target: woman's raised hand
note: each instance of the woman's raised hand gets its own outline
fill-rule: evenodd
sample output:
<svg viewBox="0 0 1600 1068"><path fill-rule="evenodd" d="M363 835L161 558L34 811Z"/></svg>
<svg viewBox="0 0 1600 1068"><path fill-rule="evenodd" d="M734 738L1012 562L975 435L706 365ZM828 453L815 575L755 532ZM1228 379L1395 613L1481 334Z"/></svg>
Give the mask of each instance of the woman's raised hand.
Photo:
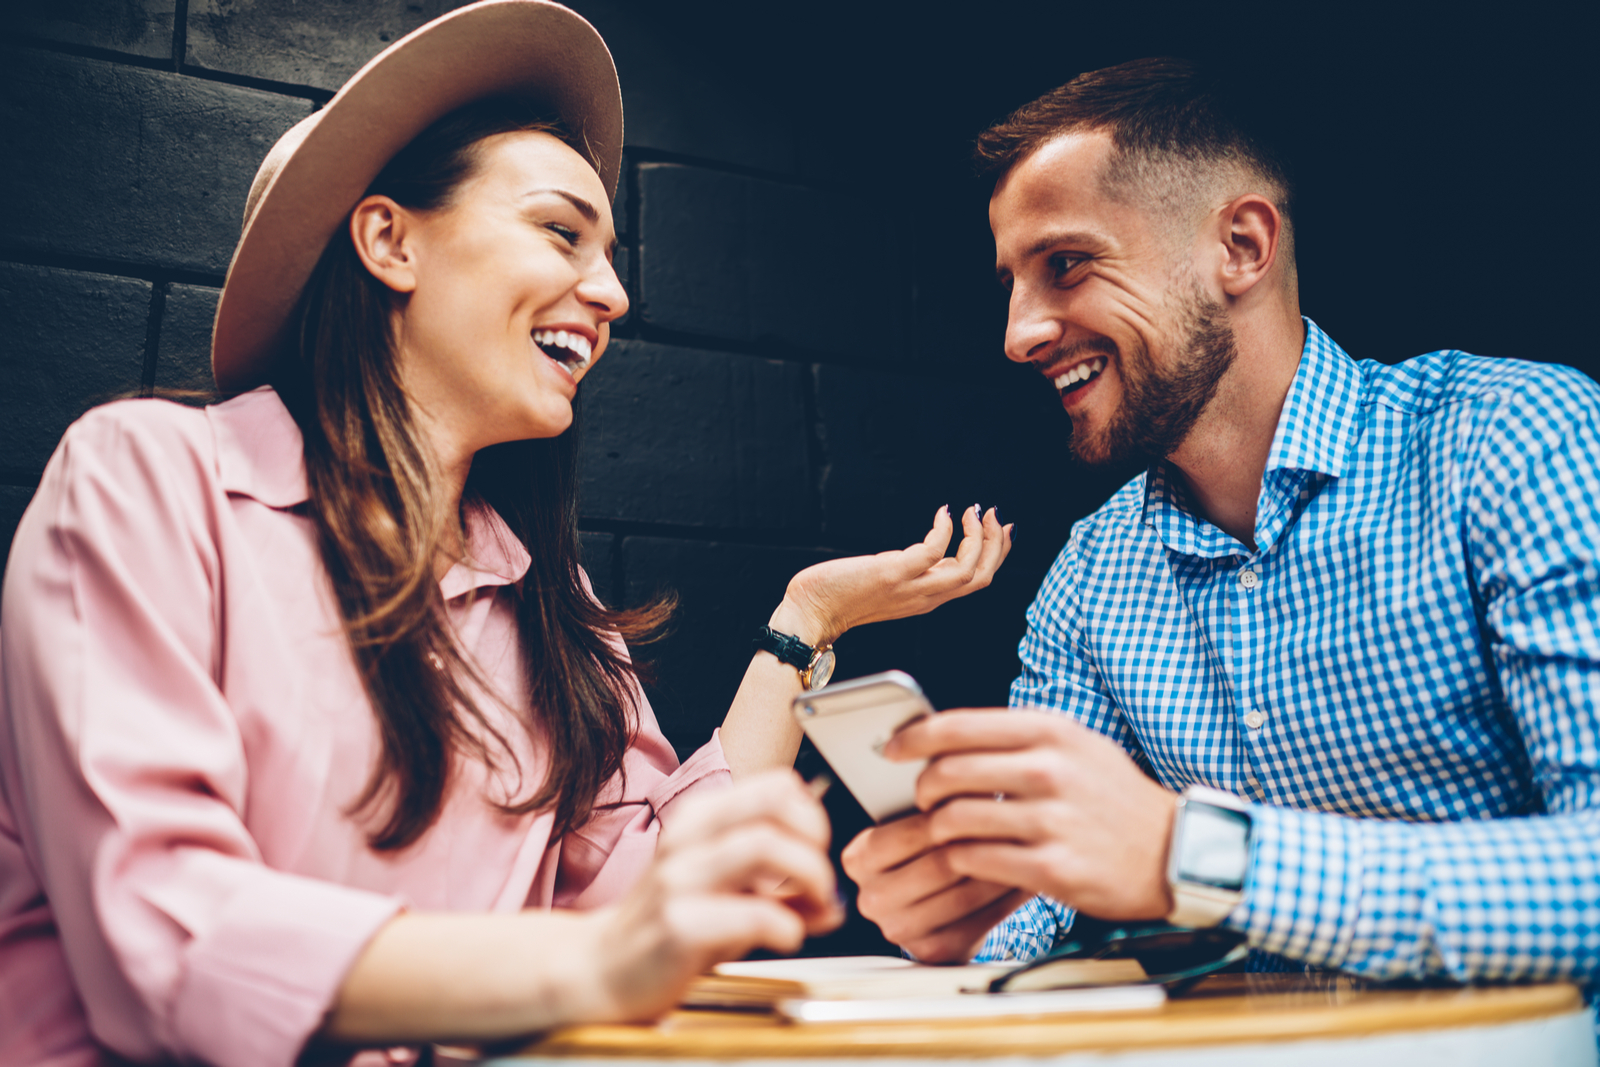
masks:
<svg viewBox="0 0 1600 1068"><path fill-rule="evenodd" d="M583 1019L641 1020L653 1018L674 1005L689 981L716 962L741 958L757 946L788 954L798 949L806 935L832 930L844 919L828 857L829 823L819 802L791 770L765 772L739 781L730 789L683 797L661 835L654 864L624 900L596 915L596 1003Z"/></svg>
<svg viewBox="0 0 1600 1068"><path fill-rule="evenodd" d="M853 626L927 613L945 602L987 587L1010 550L1012 525L1001 526L994 508L981 515L975 505L962 513L963 537L953 558L944 556L954 530L948 506L937 511L932 527L923 541L901 550L828 561L800 571L789 583L783 604L773 619L793 620L795 629L813 631L800 636L813 643L832 641Z"/></svg>

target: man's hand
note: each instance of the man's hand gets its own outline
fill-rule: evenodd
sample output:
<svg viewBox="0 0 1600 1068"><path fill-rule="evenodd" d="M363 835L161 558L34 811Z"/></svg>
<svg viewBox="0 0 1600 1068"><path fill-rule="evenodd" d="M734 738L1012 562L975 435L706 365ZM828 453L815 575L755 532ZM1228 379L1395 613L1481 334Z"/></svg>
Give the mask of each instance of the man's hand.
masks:
<svg viewBox="0 0 1600 1068"><path fill-rule="evenodd" d="M972 878L952 867L948 851L939 849L930 832L931 816L924 812L869 829L856 837L843 851L842 862L847 874L859 885L858 906L863 915L877 923L885 937L926 962L967 961L981 944L988 931L1028 899L1032 894L1007 885Z"/></svg>
<svg viewBox="0 0 1600 1068"><path fill-rule="evenodd" d="M924 814L862 833L845 852L845 869L861 886L860 909L892 939L923 959L964 959L978 946L984 933L1031 893L1045 893L1075 908L1106 919L1155 919L1166 915L1173 907L1164 871L1176 795L1147 778L1117 745L1066 717L1046 712L992 710L946 712L909 727L889 742L885 754L892 759L931 759L918 784L917 803Z"/></svg>

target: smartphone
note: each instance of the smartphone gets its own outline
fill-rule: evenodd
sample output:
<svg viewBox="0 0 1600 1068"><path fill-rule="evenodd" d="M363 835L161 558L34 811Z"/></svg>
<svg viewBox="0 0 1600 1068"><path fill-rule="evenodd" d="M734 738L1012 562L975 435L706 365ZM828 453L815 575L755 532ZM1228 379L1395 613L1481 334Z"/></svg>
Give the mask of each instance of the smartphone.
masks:
<svg viewBox="0 0 1600 1068"><path fill-rule="evenodd" d="M935 712L914 679L902 671L892 671L835 683L795 697L792 710L802 729L839 779L875 822L882 823L915 812L915 784L927 761L897 762L884 758L883 747L900 728Z"/></svg>

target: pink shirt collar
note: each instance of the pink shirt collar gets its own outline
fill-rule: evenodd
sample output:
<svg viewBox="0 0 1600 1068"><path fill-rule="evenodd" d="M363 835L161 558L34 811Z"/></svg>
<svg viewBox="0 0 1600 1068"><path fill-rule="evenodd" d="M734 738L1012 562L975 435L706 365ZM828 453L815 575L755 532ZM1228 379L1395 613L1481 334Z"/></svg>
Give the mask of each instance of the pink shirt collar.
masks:
<svg viewBox="0 0 1600 1068"><path fill-rule="evenodd" d="M207 409L216 443L219 481L228 495L248 497L274 509L290 510L308 501L302 438L297 424L275 392L264 386ZM447 601L482 587L508 585L521 579L532 562L530 555L496 511L485 505L473 505L467 514L469 560L456 563L441 580L441 592Z"/></svg>

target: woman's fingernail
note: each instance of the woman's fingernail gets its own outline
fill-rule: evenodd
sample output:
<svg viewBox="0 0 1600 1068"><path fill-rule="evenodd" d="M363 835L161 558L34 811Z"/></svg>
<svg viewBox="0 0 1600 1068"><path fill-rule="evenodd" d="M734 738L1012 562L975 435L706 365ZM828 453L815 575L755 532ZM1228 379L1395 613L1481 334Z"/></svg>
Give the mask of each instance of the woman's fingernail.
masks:
<svg viewBox="0 0 1600 1068"><path fill-rule="evenodd" d="M1003 526L1004 522L1001 509L999 506L995 506L994 509L997 523Z"/></svg>
<svg viewBox="0 0 1600 1068"><path fill-rule="evenodd" d="M977 504L975 503L973 507L973 511L980 524L983 518L983 510L981 504Z"/></svg>
<svg viewBox="0 0 1600 1068"><path fill-rule="evenodd" d="M1008 533L1009 538L1013 544L1016 538L1016 524L1013 522Z"/></svg>

